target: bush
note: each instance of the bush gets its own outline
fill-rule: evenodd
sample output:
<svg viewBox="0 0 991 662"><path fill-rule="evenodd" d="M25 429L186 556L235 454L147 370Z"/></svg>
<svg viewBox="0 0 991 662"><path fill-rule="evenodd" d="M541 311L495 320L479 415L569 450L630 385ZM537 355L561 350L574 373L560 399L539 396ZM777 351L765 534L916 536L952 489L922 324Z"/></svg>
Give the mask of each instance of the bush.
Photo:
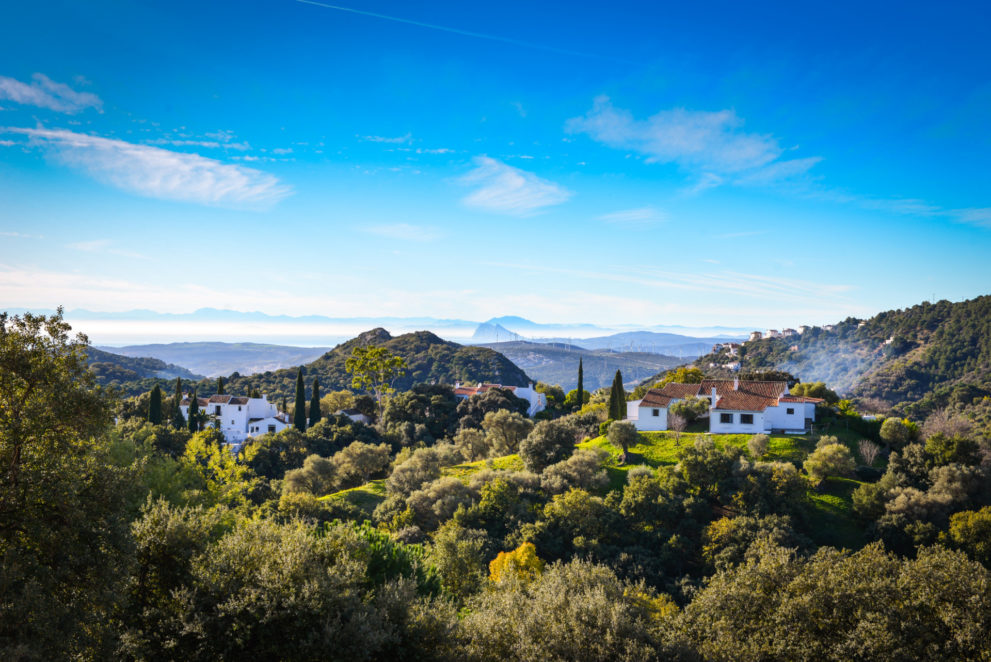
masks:
<svg viewBox="0 0 991 662"><path fill-rule="evenodd" d="M566 424L554 421L543 421L538 423L520 445L519 453L527 470L533 472L538 473L548 466L565 459L570 455L574 448L574 433L572 428Z"/></svg>
<svg viewBox="0 0 991 662"><path fill-rule="evenodd" d="M832 443L818 447L805 462L803 466L812 478L818 482L832 476L847 476L854 472L856 466L851 452L845 445L837 443Z"/></svg>

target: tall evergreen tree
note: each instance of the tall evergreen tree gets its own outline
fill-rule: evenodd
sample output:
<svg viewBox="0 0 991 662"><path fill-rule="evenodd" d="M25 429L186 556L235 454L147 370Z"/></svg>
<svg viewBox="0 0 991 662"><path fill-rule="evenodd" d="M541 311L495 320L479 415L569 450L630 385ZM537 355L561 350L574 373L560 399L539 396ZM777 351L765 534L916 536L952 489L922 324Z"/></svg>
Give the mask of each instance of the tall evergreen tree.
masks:
<svg viewBox="0 0 991 662"><path fill-rule="evenodd" d="M306 412L305 389L303 378L302 368L300 367L297 374L294 412L293 423L294 427L301 432L305 431L306 427Z"/></svg>
<svg viewBox="0 0 991 662"><path fill-rule="evenodd" d="M312 388L312 392L309 410L309 420L308 425L311 427L317 424L322 418L321 414L319 388L319 382L317 377L314 377Z"/></svg>
<svg viewBox="0 0 991 662"><path fill-rule="evenodd" d="M150 395L148 421L154 425L160 425L162 421L162 405L161 390L160 386L156 384L153 388Z"/></svg>
<svg viewBox="0 0 991 662"><path fill-rule="evenodd" d="M257 388L255 388L251 390L250 395L249 397L255 399L261 398L262 396L260 392Z"/></svg>
<svg viewBox="0 0 991 662"><path fill-rule="evenodd" d="M621 420L625 419L626 413L626 395L620 370L617 369L610 395L610 402L609 417L615 420Z"/></svg>
<svg viewBox="0 0 991 662"><path fill-rule="evenodd" d="M225 395L225 388L223 376L219 376L217 383L217 395Z"/></svg>
<svg viewBox="0 0 991 662"><path fill-rule="evenodd" d="M583 371L583 362L581 356L580 358L578 370L577 395L577 399L579 408L583 407L584 401Z"/></svg>
<svg viewBox="0 0 991 662"><path fill-rule="evenodd" d="M195 433L198 429L198 401L195 389L194 388L190 396L190 403L188 409L188 427L189 431Z"/></svg>
<svg viewBox="0 0 991 662"><path fill-rule="evenodd" d="M182 399L182 389L181 378L177 377L176 380L173 398L171 416L171 426L176 429L180 429L186 425L185 421L183 418L180 407Z"/></svg>

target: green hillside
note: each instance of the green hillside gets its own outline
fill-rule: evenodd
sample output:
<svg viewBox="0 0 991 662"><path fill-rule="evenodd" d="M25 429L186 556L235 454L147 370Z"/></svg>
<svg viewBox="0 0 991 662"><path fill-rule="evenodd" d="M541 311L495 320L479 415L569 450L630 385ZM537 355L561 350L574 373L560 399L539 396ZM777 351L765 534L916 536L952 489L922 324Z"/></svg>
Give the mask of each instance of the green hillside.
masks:
<svg viewBox="0 0 991 662"><path fill-rule="evenodd" d="M318 376L323 392L351 388L351 378L345 369L345 363L353 348L370 344L384 347L405 359L409 368L405 375L396 380L395 386L399 391L406 390L418 383L490 382L516 386L527 386L531 381L527 374L504 356L488 348L462 345L442 339L430 332L422 331L392 337L385 329L377 328L339 345L319 358L304 366L307 386ZM269 395L270 399L294 396L296 368L288 368L249 376L231 375L228 381L227 391L231 393L246 393L255 389ZM203 383L204 392L209 392L211 382Z"/></svg>
<svg viewBox="0 0 991 662"><path fill-rule="evenodd" d="M203 377L183 367L168 363L156 358L123 356L91 347L86 348L90 371L96 376L97 383L103 386L111 386L122 389L129 396L150 390L156 380L182 378L186 380L199 380Z"/></svg>
<svg viewBox="0 0 991 662"><path fill-rule="evenodd" d="M560 385L567 391L577 387L577 367L579 359L583 359L584 377L584 388L589 391L610 385L617 369L621 371L627 383L633 383L647 376L672 368L686 361L677 357L645 352L621 352L604 349L592 350L559 343L538 343L522 341L489 343L484 345L503 354L535 378L546 383Z"/></svg>
<svg viewBox="0 0 991 662"><path fill-rule="evenodd" d="M804 381L823 381L841 394L862 399L875 399L904 413L922 417L937 408L949 405L969 406L976 400L991 395L991 295L956 303L940 301L882 313L868 320L848 318L830 329L815 327L800 335L786 338L769 338L745 343L739 353L743 369L778 369L792 373ZM711 363L724 364L732 360L724 351L699 358L696 365L707 369Z"/></svg>

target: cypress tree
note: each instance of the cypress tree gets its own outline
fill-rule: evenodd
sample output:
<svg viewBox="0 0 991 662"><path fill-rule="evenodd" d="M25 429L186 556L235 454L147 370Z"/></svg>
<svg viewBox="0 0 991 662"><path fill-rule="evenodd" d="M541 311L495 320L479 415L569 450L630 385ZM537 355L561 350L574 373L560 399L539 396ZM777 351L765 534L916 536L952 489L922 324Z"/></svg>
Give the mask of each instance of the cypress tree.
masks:
<svg viewBox="0 0 991 662"><path fill-rule="evenodd" d="M302 368L300 367L297 374L293 424L295 428L301 432L305 431L306 427L306 414L305 387L303 379Z"/></svg>
<svg viewBox="0 0 991 662"><path fill-rule="evenodd" d="M217 383L217 395L224 395L225 391L224 380L222 376L219 376Z"/></svg>
<svg viewBox="0 0 991 662"><path fill-rule="evenodd" d="M583 372L583 364L581 356L580 358L578 370L577 397L579 410L583 406L584 402Z"/></svg>
<svg viewBox="0 0 991 662"><path fill-rule="evenodd" d="M256 388L251 390L250 394L250 398L255 399L259 399L262 397L260 391Z"/></svg>
<svg viewBox="0 0 991 662"><path fill-rule="evenodd" d="M283 396L282 401L282 405L281 410L282 412L287 414L288 413L287 404L287 400L285 396Z"/></svg>
<svg viewBox="0 0 991 662"><path fill-rule="evenodd" d="M610 417L614 420L621 420L625 419L626 410L626 396L621 374L620 370L617 369L610 395Z"/></svg>
<svg viewBox="0 0 991 662"><path fill-rule="evenodd" d="M162 408L161 391L160 386L156 384L153 388L150 395L148 421L154 425L159 425L162 421Z"/></svg>
<svg viewBox="0 0 991 662"><path fill-rule="evenodd" d="M183 418L180 407L182 399L182 389L181 378L177 377L176 380L175 388L172 405L172 417L171 424L174 429L182 429L186 424Z"/></svg>
<svg viewBox="0 0 991 662"><path fill-rule="evenodd" d="M312 392L309 410L309 420L308 425L311 427L317 424L322 419L320 405L319 385L318 378L314 377L312 388Z"/></svg>
<svg viewBox="0 0 991 662"><path fill-rule="evenodd" d="M195 389L194 388L190 396L190 402L188 410L188 428L190 432L195 433L198 428L197 413L198 415L198 401Z"/></svg>

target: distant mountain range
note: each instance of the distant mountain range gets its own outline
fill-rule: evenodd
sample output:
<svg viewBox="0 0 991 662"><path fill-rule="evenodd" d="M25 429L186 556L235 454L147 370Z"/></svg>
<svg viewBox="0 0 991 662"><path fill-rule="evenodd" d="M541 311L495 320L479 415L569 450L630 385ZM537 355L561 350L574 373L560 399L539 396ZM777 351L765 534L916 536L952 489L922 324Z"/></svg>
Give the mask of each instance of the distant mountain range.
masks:
<svg viewBox="0 0 991 662"><path fill-rule="evenodd" d="M617 369L621 370L625 383L632 385L649 376L685 363L685 359L653 353L635 352L620 352L604 349L590 350L567 344L511 341L481 345L499 352L533 377L546 383L560 385L566 392L577 387L577 370L580 358L583 362L584 388L589 391L611 384Z"/></svg>
<svg viewBox="0 0 991 662"><path fill-rule="evenodd" d="M484 321L427 317L338 317L322 315L289 316L208 308L203 308L189 313L161 313L145 309L120 312L103 312L75 309L66 312L65 317L76 329L88 334L93 343L103 346L126 346L156 343L203 341L247 342L268 344L329 347L346 340L369 328L387 328L392 334L428 330L443 338L459 342L499 342L509 340L574 340L605 337L628 332L670 333L708 341L715 337L741 337L752 329L739 327L718 327L692 328L673 325L615 325L605 326L589 323L538 323L519 316L503 316ZM50 313L55 311L32 309L33 313ZM645 342L644 347L654 345L659 349L662 344ZM24 312L16 309L8 309L11 313Z"/></svg>
<svg viewBox="0 0 991 662"><path fill-rule="evenodd" d="M120 347L102 347L105 351L129 357L149 357L188 367L192 371L208 377L225 376L235 372L246 375L275 370L290 366L297 366L314 360L329 351L330 347L297 347L252 343L196 342L140 345Z"/></svg>

